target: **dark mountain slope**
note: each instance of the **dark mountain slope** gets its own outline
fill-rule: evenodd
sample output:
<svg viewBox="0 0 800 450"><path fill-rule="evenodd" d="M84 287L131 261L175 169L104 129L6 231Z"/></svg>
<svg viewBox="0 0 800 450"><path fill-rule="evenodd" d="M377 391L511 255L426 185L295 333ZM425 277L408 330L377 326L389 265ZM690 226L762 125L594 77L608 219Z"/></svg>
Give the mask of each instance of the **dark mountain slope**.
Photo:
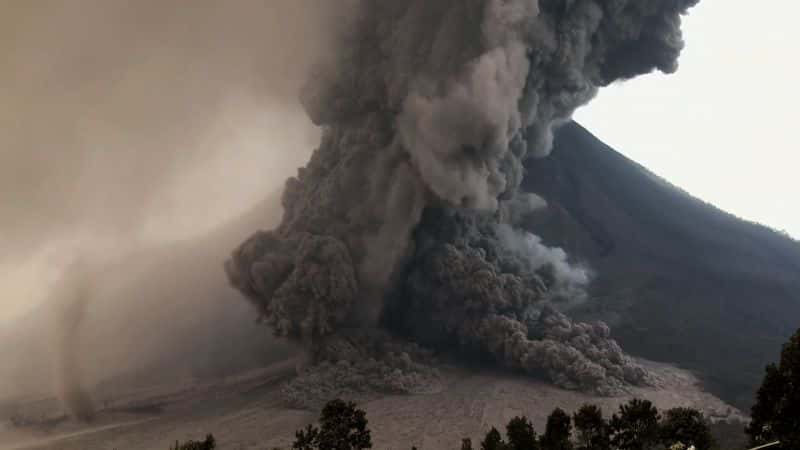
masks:
<svg viewBox="0 0 800 450"><path fill-rule="evenodd" d="M560 128L551 157L529 162L524 188L542 195L550 204L549 211L531 222L530 226L550 244L562 246L573 256L589 263L596 273L591 300L579 313L605 319L615 325L615 334L628 351L652 359L675 362L696 371L714 392L741 407L748 404L762 376L764 365L775 358L783 341L800 325L800 243L763 226L744 221L690 196L610 148L574 122ZM708 170L725 170L723 165Z"/></svg>

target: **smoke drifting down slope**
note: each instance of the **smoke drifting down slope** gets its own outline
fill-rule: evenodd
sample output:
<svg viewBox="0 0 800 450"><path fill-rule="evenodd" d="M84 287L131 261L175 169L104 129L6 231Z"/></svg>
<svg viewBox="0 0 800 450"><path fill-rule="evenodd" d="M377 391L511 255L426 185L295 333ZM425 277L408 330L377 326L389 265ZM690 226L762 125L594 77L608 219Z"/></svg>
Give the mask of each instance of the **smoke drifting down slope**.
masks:
<svg viewBox="0 0 800 450"><path fill-rule="evenodd" d="M525 158L547 156L555 128L594 96L599 87L654 70L674 72L681 47L680 16L698 0L587 0L579 1L495 0L377 1L362 2L332 61L317 67L300 98L313 121L324 128L322 142L307 166L288 182L283 195L284 219L276 230L257 233L235 251L225 268L232 283L256 305L278 335L310 341L314 350L352 329L369 329L382 324L428 346L487 356L508 367L545 375L562 386L610 393L625 383L648 383L648 375L621 352L604 325L574 324L562 313L583 299L589 272L569 263L563 251L544 247L538 238L520 231L517 224L545 203L536 196L519 192Z"/></svg>

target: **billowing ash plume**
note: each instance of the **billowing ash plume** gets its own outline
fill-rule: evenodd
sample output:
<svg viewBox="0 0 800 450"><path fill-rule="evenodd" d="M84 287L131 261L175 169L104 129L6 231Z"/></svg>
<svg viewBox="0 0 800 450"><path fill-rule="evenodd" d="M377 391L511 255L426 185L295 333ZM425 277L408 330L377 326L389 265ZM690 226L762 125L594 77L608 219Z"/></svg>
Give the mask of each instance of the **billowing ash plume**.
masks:
<svg viewBox="0 0 800 450"><path fill-rule="evenodd" d="M680 17L696 0L373 0L361 2L336 55L316 69L300 98L313 121L324 128L322 141L308 165L288 182L283 196L284 218L277 230L258 233L237 249L225 267L232 283L254 302L278 334L319 343L343 328L373 327L381 320L411 338L440 347L482 351L507 366L547 375L560 385L605 391L622 382L642 382L646 376L626 359L603 325L574 324L556 310L582 299L588 273L569 264L562 250L545 248L536 237L517 231L516 224L543 203L539 197L518 193L525 158L547 156L555 128L594 96L599 87L654 70L674 72L682 45Z"/></svg>
<svg viewBox="0 0 800 450"><path fill-rule="evenodd" d="M583 288L588 281L586 271L567 265L563 251L544 247L535 237L518 235L517 239L527 239L515 246L508 245L509 234L515 232L486 215L439 209L427 210L415 234L416 252L399 277L400 281L388 298L386 322L406 335L430 346L458 349L470 355L483 355L505 366L535 374L543 374L559 386L609 394L616 393L624 384L644 384L651 381L644 370L633 364L610 337L609 328L603 324L573 323L557 309L565 309L584 295Z"/></svg>

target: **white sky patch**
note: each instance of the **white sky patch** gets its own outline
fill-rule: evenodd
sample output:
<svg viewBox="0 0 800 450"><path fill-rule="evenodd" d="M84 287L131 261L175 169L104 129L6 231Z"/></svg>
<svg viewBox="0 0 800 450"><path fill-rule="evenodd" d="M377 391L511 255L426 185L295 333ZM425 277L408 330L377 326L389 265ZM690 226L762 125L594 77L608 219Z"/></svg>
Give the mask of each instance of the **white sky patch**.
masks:
<svg viewBox="0 0 800 450"><path fill-rule="evenodd" d="M742 218L758 222L800 238L800 212L795 206L800 198L798 171L800 167L800 135L797 131L797 107L800 103L800 28L795 24L800 12L800 3L789 0L769 0L758 4L737 0L703 0L685 19L683 30L687 44L677 73L669 76L657 74L639 78L602 89L597 99L576 113L575 119L609 145L694 195Z"/></svg>

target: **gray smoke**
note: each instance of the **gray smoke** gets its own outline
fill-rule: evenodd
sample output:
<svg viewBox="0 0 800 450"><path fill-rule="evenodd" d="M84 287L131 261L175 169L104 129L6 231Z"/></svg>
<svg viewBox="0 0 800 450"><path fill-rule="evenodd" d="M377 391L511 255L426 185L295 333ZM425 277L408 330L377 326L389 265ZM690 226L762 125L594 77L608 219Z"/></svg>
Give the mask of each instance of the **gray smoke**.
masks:
<svg viewBox="0 0 800 450"><path fill-rule="evenodd" d="M699 0L376 0L361 2L334 55L315 69L300 98L312 120L324 128L322 141L308 165L288 181L283 195L284 219L276 230L258 233L236 249L225 267L231 282L255 304L279 334L319 344L340 329L376 326L379 320L428 345L485 352L500 364L533 372L542 371L560 385L605 391L622 382L641 382L647 377L626 359L603 325L574 324L557 311L584 299L588 273L571 265L562 250L546 248L537 238L517 230L518 222L543 204L540 199L519 192L525 158L548 155L555 127L569 119L576 108L591 100L600 86L656 70L674 72L682 45L679 17Z"/></svg>
<svg viewBox="0 0 800 450"><path fill-rule="evenodd" d="M277 195L257 206L253 204L275 191L306 157L319 135L296 100L309 65L328 49L327 41L343 5L315 0L278 0L241 2L153 0L44 0L33 2L0 2L0 295L3 307L0 311L0 399L49 392L57 386L61 394L78 391L65 388L82 385L97 397L99 382L136 372L177 377L189 372L229 370L232 361L264 361L251 354L270 353L275 341L265 339L246 350L237 343L253 335L263 337L267 330L247 331L248 304L228 307L232 293L218 263L259 224L264 225L281 215ZM64 286L86 286L93 301L87 312L79 302L72 308L64 298L75 289ZM75 254L87 256L92 270L60 273ZM255 143L269 140L273 148L254 154ZM64 335L53 345L50 329ZM289 351L282 343L274 353Z"/></svg>
<svg viewBox="0 0 800 450"><path fill-rule="evenodd" d="M91 398L84 386L81 365L81 337L90 299L91 285L91 276L84 262L78 261L67 270L60 284L56 289L60 308L56 317L55 353L57 362L55 374L58 394L66 411L73 417L79 420L88 421L94 417L95 409Z"/></svg>
<svg viewBox="0 0 800 450"><path fill-rule="evenodd" d="M451 209L428 209L414 235L416 253L406 264L397 284L388 297L386 324L423 344L444 349L457 349L462 353L482 357L504 366L547 377L559 386L609 394L617 393L625 384L645 384L653 381L645 371L632 362L611 338L609 328L603 324L574 323L561 313L584 298L588 276L586 272L567 263L563 250L546 248L534 237L518 236L526 241L517 246L509 246L508 227L497 223L491 215Z"/></svg>

